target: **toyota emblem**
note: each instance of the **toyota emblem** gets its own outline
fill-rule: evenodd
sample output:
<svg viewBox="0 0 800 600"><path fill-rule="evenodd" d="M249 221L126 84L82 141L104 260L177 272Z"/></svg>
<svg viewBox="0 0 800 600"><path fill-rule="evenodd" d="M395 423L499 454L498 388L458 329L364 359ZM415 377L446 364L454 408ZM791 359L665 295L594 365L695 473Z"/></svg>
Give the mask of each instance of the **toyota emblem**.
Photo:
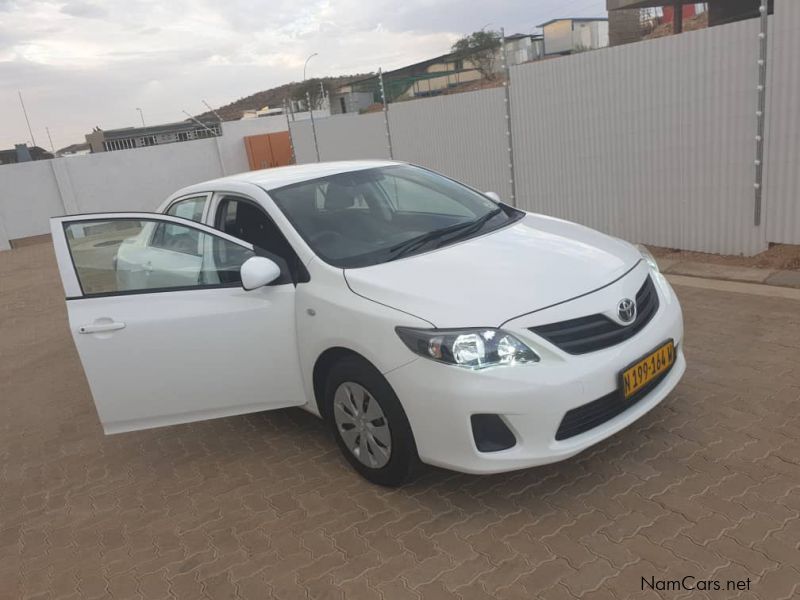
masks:
<svg viewBox="0 0 800 600"><path fill-rule="evenodd" d="M620 300L617 308L619 319L624 323L630 323L636 319L636 304L634 300L627 298Z"/></svg>

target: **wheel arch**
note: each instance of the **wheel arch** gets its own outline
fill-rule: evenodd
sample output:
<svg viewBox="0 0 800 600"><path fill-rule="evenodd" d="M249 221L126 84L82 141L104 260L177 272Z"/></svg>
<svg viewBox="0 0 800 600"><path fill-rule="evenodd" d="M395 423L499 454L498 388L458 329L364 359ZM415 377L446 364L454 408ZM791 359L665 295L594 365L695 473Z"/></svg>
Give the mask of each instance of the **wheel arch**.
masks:
<svg viewBox="0 0 800 600"><path fill-rule="evenodd" d="M314 399L320 415L323 419L327 418L325 406L325 385L327 376L332 366L344 358L351 357L362 360L377 370L373 362L363 355L356 351L346 347L340 346L336 346L327 349L321 353L315 362L312 373L312 382Z"/></svg>

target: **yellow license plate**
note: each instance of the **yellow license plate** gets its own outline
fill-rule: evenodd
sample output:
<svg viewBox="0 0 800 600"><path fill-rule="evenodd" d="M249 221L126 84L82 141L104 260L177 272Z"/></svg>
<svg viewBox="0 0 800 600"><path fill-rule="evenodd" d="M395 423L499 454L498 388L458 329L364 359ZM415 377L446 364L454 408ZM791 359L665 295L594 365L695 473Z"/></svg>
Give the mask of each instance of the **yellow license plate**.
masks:
<svg viewBox="0 0 800 600"><path fill-rule="evenodd" d="M629 398L662 376L673 365L675 357L674 342L670 340L624 370L621 375L621 381L625 399Z"/></svg>

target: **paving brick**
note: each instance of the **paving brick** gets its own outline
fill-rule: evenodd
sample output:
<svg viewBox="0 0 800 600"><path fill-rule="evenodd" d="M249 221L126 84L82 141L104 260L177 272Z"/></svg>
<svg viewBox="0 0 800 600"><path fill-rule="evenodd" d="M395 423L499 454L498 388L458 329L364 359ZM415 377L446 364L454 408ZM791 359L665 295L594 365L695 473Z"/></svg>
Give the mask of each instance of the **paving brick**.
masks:
<svg viewBox="0 0 800 600"><path fill-rule="evenodd" d="M0 509L0 598L101 598L186 599L409 598L596 600L656 597L641 590L641 576L682 573L731 578L751 576L754 584L738 598L764 600L797 596L800 577L800 498L798 456L800 449L800 373L795 366L800 334L796 301L678 286L686 321L687 375L668 400L630 428L567 462L505 475L474 477L430 469L405 489L387 490L369 485L347 468L322 422L299 410L278 411L106 437L102 433L70 334L51 247L39 245L0 253ZM716 597L696 591L689 598Z"/></svg>

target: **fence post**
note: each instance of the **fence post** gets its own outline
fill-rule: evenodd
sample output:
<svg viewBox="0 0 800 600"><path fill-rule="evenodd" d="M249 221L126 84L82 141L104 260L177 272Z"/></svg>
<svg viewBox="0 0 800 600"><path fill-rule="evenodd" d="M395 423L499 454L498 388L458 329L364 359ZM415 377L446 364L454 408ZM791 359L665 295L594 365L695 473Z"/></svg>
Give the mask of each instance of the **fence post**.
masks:
<svg viewBox="0 0 800 600"><path fill-rule="evenodd" d="M314 142L315 150L317 162L320 162L320 155L317 137L315 126L315 122L311 105L309 92L307 90L306 95L306 102L310 117L311 123Z"/></svg>
<svg viewBox="0 0 800 600"><path fill-rule="evenodd" d="M291 128L291 124L289 118L289 110L287 106L287 102L284 100L283 106L287 124L287 130L289 138L291 155L292 160L292 164L296 164L296 157Z"/></svg>
<svg viewBox="0 0 800 600"><path fill-rule="evenodd" d="M758 63L759 69L757 90L758 92L757 109L756 113L757 119L756 152L755 166L756 170L755 179L754 226L761 226L761 221L763 190L763 167L764 149L766 98L767 68L768 48L767 44L768 28L768 0L760 0L760 8L759 56Z"/></svg>
<svg viewBox="0 0 800 600"><path fill-rule="evenodd" d="M388 105L384 85L382 69L380 67L378 71L379 85L383 107L383 112L385 124L387 142L390 160L394 158L390 126L388 116Z"/></svg>
<svg viewBox="0 0 800 600"><path fill-rule="evenodd" d="M218 156L218 160L221 171L223 177L229 174L225 164L224 155L222 147L220 140L221 136L215 136L214 139ZM220 129L222 132L222 128L220 125Z"/></svg>
<svg viewBox="0 0 800 600"><path fill-rule="evenodd" d="M506 127L506 131L508 158L508 169L509 167L511 202L512 206L517 206L516 195L514 160L512 132L511 102L510 93L510 85L511 81L505 39L504 28L501 28L501 50L502 64L505 76L504 86L504 100Z"/></svg>

